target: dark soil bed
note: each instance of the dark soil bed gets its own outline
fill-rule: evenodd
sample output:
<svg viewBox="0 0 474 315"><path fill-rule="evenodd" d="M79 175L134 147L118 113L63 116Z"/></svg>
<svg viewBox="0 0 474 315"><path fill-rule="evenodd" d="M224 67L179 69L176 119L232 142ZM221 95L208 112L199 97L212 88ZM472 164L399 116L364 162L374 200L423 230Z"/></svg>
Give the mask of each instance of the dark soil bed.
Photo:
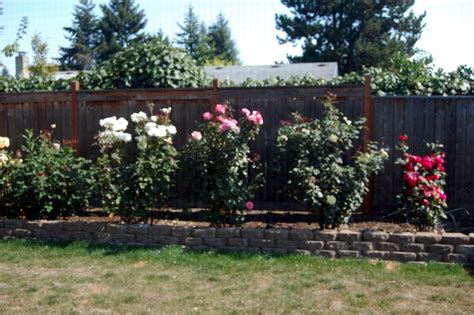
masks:
<svg viewBox="0 0 474 315"><path fill-rule="evenodd" d="M312 223L312 216L306 212L268 211L257 211L245 213L245 222L242 227L276 228L275 227L295 229L319 229L318 223ZM416 232L415 226L401 222L398 218L386 219L382 221L380 217L370 216L360 214L356 214L347 228L355 231L372 230L377 230L389 232ZM184 212L180 210L170 209L161 211L157 211L152 224L162 224L178 226L209 226L206 212L198 209L193 210L189 212ZM103 212L99 209L95 209L81 214L80 216L64 218L69 221L108 222L112 222L121 223L120 217L112 217Z"/></svg>

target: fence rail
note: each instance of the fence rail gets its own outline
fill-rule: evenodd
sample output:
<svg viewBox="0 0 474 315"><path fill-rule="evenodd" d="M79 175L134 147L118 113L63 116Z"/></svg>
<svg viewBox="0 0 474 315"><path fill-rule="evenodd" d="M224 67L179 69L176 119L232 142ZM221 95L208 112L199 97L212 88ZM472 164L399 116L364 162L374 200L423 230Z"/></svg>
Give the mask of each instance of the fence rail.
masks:
<svg viewBox="0 0 474 315"><path fill-rule="evenodd" d="M99 128L99 119L114 115L128 118L131 113L141 110L146 112L148 103L153 103L158 107L173 107L172 118L178 130L174 143L180 148L201 119L201 114L217 102L227 102L237 111L244 107L259 110L265 119L265 123L252 149L261 154L267 176L271 176L277 131L281 120L286 120L292 112L296 111L310 118L320 118L323 112L321 100L326 92L330 91L338 96L337 105L350 120L363 116L367 118L366 128L357 146L362 147L370 140L376 140L389 149L391 153L383 174L375 177L372 182L372 193L366 200L366 209L372 205L377 209L387 210L394 207L394 197L399 191L401 179L399 169L394 163L397 156L394 148L401 133L408 134L411 147L416 154L426 153L425 141L438 141L445 144L448 176L447 191L449 208L461 207L474 209L474 145L474 96L452 97L371 97L369 79L364 86L292 87L227 88L219 88L216 80L212 88L176 89L146 89L99 91L82 91L74 84L69 92L0 93L0 135L10 137L13 150L21 146L24 129L30 128L36 133L54 123L57 127L54 135L56 139L77 140L77 152L82 156L93 158L97 156L98 150L92 144ZM276 194L276 190L270 179L258 198L268 208L281 207L285 200Z"/></svg>

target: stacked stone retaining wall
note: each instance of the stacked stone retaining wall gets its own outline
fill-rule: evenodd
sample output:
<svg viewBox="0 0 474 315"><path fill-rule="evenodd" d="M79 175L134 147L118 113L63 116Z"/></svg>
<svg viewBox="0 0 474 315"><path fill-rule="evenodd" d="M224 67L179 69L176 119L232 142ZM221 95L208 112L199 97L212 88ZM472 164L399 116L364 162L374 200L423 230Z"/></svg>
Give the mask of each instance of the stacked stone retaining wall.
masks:
<svg viewBox="0 0 474 315"><path fill-rule="evenodd" d="M408 262L419 262L432 261L456 263L474 263L474 234L448 233L443 234L429 233L389 233L376 231L324 230L294 229L272 228L268 229L256 228L222 228L132 224L132 225L96 222L68 221L33 221L0 219L0 238L6 239L13 238L36 239L50 241L85 241L97 243L113 243L140 246L156 246L177 245L192 249L212 249L261 253L274 253L279 254L296 253L329 257L366 257L375 259Z"/></svg>

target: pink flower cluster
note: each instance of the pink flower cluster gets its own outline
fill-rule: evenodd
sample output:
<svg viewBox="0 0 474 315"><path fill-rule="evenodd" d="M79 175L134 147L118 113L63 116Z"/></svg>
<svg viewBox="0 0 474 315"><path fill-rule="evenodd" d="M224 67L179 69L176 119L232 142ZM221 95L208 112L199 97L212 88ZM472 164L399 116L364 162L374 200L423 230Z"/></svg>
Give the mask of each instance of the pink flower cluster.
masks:
<svg viewBox="0 0 474 315"><path fill-rule="evenodd" d="M443 190L441 181L444 177L446 175L444 166L445 158L445 153L443 152L425 156L419 156L410 154L405 152L403 161L404 171L403 179L407 185L407 193L416 199L422 206L440 205L446 208L446 195ZM402 135L398 138L402 143L408 140L407 135Z"/></svg>
<svg viewBox="0 0 474 315"><path fill-rule="evenodd" d="M263 125L263 118L260 112L256 111L250 112L251 111L246 108L243 108L241 111L242 115L244 115L249 122L255 125Z"/></svg>

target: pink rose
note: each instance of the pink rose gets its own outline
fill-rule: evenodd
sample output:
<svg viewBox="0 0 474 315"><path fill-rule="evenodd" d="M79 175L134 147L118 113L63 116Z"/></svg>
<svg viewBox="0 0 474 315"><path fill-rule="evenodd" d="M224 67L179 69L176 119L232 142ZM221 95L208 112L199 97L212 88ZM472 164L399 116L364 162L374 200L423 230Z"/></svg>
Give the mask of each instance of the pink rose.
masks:
<svg viewBox="0 0 474 315"><path fill-rule="evenodd" d="M202 139L202 135L199 131L195 131L191 133L191 135L192 139L198 141Z"/></svg>
<svg viewBox="0 0 474 315"><path fill-rule="evenodd" d="M243 116L248 117L250 114L251 113L250 110L246 109L248 108L243 108L241 111L242 115L245 115Z"/></svg>
<svg viewBox="0 0 474 315"><path fill-rule="evenodd" d="M443 192L440 193L440 198L444 201L445 201L447 197L445 193Z"/></svg>
<svg viewBox="0 0 474 315"><path fill-rule="evenodd" d="M257 111L253 111L251 115L247 116L247 120L253 124L256 125L262 125L263 123L263 118L261 114Z"/></svg>
<svg viewBox="0 0 474 315"><path fill-rule="evenodd" d="M426 199L423 199L422 201L422 205L427 206L431 203Z"/></svg>
<svg viewBox="0 0 474 315"><path fill-rule="evenodd" d="M209 112L204 112L202 116L204 120L208 121L212 119L213 115Z"/></svg>
<svg viewBox="0 0 474 315"><path fill-rule="evenodd" d="M248 210L252 210L254 207L254 203L251 201L247 201L245 204L246 209Z"/></svg>
<svg viewBox="0 0 474 315"><path fill-rule="evenodd" d="M231 129L237 130L241 130L237 127L237 120L233 119L224 119L222 123L219 127L220 132L223 133Z"/></svg>
<svg viewBox="0 0 474 315"><path fill-rule="evenodd" d="M226 110L225 106L221 104L217 104L215 108L215 112L218 114L225 114Z"/></svg>

